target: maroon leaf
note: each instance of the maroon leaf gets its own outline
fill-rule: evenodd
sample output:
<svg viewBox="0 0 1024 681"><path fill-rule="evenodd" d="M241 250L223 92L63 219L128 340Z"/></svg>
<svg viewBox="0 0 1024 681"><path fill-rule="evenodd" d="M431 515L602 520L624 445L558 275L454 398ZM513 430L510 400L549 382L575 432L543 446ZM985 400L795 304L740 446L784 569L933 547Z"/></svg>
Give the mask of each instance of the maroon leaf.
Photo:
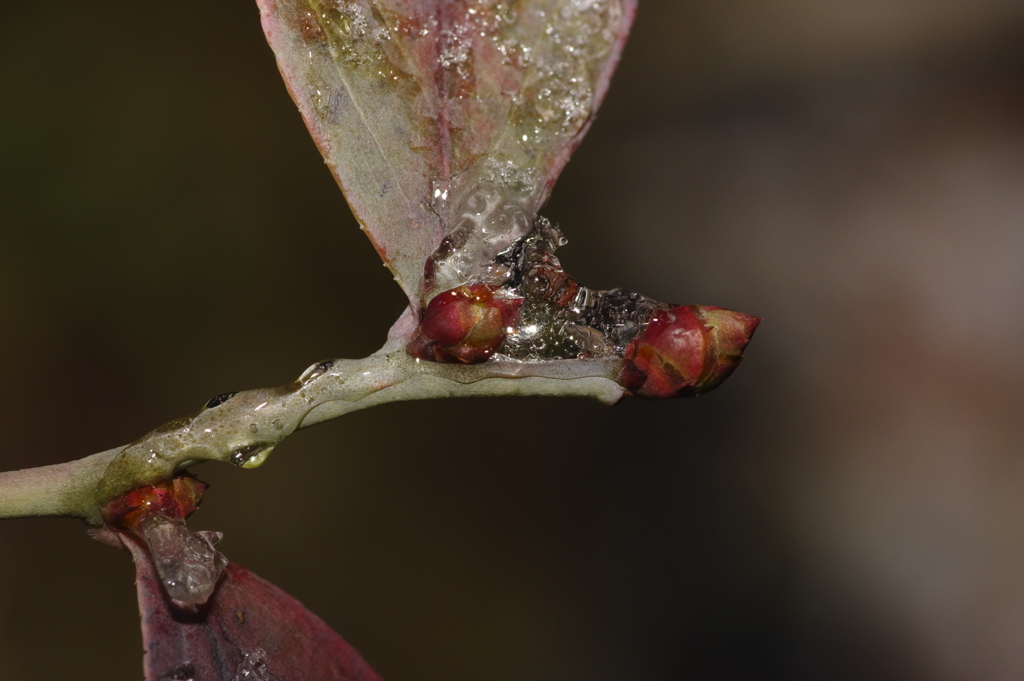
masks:
<svg viewBox="0 0 1024 681"><path fill-rule="evenodd" d="M134 536L120 533L121 542L129 549L136 564L138 594L143 631L145 679L151 681L381 681L379 677L348 643L288 594L237 564L229 563L212 597L204 606L180 607L169 602L145 546Z"/></svg>
<svg viewBox="0 0 1024 681"><path fill-rule="evenodd" d="M571 153L584 134L606 90L635 11L635 0L258 0L265 31L287 85L315 141L342 188L353 211L416 308L429 299L429 292L450 289L473 278L462 271L457 279L424 284L424 266L441 241L468 218L486 213L509 229L530 224ZM471 231L484 232L484 219L471 218Z"/></svg>

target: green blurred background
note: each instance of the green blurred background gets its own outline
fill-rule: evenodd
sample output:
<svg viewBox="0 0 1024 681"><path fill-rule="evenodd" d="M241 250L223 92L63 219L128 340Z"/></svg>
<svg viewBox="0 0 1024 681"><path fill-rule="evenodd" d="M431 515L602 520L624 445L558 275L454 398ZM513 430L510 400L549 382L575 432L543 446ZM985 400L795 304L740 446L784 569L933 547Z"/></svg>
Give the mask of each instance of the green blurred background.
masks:
<svg viewBox="0 0 1024 681"><path fill-rule="evenodd" d="M599 119L560 181L546 210L571 239L560 255L570 272L595 287L625 286L664 300L725 306L765 317L742 369L720 390L698 400L604 406L581 401L491 400L399 404L352 415L293 436L256 472L211 465L197 471L214 485L192 527L224 531L224 553L298 597L360 649L388 681L566 681L787 679L999 680L1024 678L1024 4L1021 0L642 0L634 34ZM61 462L122 444L228 390L282 384L322 357L361 357L376 349L403 306L400 292L359 230L285 94L251 0L87 3L54 0L0 4L0 351L2 470ZM89 541L76 520L39 519L0 522L0 679L7 681L140 679L140 640L129 556Z"/></svg>

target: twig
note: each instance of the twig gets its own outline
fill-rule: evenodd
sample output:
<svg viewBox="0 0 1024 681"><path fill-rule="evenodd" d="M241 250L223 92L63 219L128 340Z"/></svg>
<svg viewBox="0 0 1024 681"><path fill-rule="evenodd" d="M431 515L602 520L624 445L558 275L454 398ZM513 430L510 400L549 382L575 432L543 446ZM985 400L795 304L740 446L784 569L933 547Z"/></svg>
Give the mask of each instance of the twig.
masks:
<svg viewBox="0 0 1024 681"><path fill-rule="evenodd" d="M588 397L613 405L625 392L615 379L622 367L622 360L563 360L540 362L496 360L470 367L418 361L405 352L403 339L392 339L379 351L361 360L330 360L310 366L297 381L282 387L252 390L215 397L199 412L166 424L130 444L67 463L0 474L0 517L49 516L72 516L98 526L102 521L100 511L105 503L128 490L169 478L179 470L207 461L223 461L249 468L260 466L273 448L292 432L365 408L397 401L458 397L499 396L531 396Z"/></svg>

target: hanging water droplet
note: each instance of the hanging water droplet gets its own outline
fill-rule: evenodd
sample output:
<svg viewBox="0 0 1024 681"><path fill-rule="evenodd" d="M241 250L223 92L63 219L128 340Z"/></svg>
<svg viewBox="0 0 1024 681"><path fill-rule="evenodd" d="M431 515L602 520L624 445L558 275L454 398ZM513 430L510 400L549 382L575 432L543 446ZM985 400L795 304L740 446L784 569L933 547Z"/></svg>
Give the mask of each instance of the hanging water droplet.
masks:
<svg viewBox="0 0 1024 681"><path fill-rule="evenodd" d="M260 462L269 452L268 450L273 447L270 443L260 442L256 442L238 446L233 449L229 457L229 461L233 464L239 466L245 466Z"/></svg>

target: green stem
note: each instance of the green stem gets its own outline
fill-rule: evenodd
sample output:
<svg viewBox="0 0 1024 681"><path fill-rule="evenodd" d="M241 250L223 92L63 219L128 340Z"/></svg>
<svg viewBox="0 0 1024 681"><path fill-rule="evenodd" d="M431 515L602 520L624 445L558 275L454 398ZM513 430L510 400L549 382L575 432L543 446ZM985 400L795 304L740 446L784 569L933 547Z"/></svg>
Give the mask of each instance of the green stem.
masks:
<svg viewBox="0 0 1024 681"><path fill-rule="evenodd" d="M615 381L621 367L621 360L562 360L542 362L493 361L471 367L418 361L405 353L403 340L391 340L378 352L361 360L334 360L313 365L296 381L283 387L244 391L189 416L167 423L131 444L67 463L0 474L0 517L61 516L78 517L93 525L102 524L101 507L128 490L169 478L179 470L206 461L223 461L249 468L258 467L277 444L292 432L365 408L398 401L459 397L496 396L531 396L590 397L612 405L625 393Z"/></svg>

